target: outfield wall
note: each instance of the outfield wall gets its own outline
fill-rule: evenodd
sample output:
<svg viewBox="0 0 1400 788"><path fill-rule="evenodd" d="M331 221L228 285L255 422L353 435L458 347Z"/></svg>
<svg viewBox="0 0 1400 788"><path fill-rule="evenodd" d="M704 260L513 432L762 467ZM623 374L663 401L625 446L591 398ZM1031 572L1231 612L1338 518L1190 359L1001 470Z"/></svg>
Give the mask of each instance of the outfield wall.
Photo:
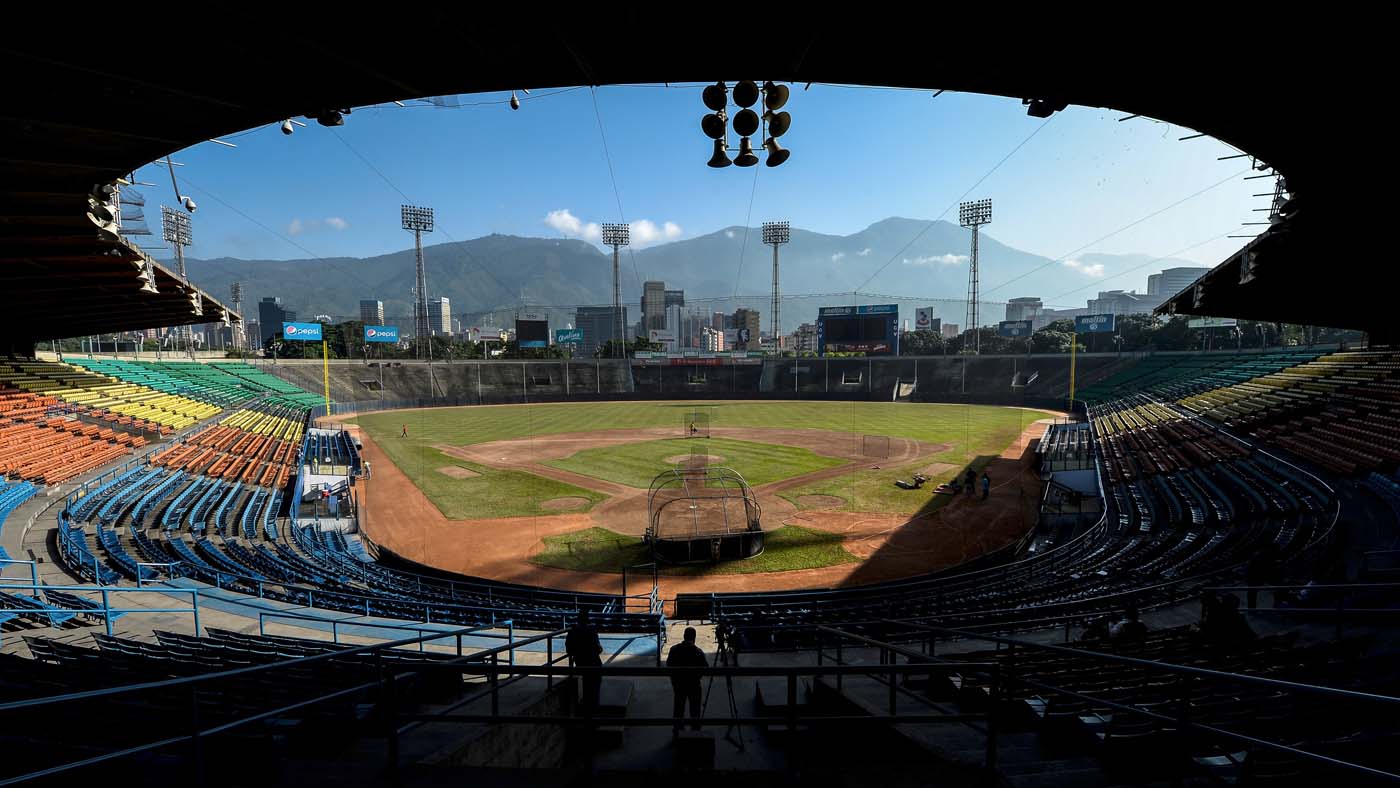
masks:
<svg viewBox="0 0 1400 788"><path fill-rule="evenodd" d="M340 412L409 407L568 401L683 399L808 399L892 401L898 384L913 384L912 401L1018 405L1064 408L1068 395L1070 358L1063 355L1025 356L768 359L719 364L690 363L685 359L634 360L462 361L429 365L423 362L337 362L329 365L330 393ZM309 391L322 391L322 364L316 361L284 360L259 366ZM1082 388L1132 363L1134 357L1111 354L1081 354L1077 360L1077 385Z"/></svg>

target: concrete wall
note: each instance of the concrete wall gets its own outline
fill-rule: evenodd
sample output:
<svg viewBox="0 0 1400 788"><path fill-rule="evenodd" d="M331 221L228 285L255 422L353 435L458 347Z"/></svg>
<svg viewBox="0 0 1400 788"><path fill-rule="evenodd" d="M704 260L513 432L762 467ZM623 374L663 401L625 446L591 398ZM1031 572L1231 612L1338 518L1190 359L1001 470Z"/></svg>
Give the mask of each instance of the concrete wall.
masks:
<svg viewBox="0 0 1400 788"><path fill-rule="evenodd" d="M447 363L382 362L374 367L360 362L337 361L329 365L331 396L344 410L368 409L380 402L389 408L431 404L502 404L532 402L645 399L815 399L892 401L897 384L917 384L911 399L929 402L972 402L1013 405L1063 406L1068 394L1070 360L1067 355L1030 356L768 359L759 364L710 366L634 364L617 360L565 361L471 361ZM307 390L320 393L323 368L318 361L282 361L258 366ZM1132 357L1113 354L1081 354L1077 359L1077 384L1079 389L1133 362Z"/></svg>

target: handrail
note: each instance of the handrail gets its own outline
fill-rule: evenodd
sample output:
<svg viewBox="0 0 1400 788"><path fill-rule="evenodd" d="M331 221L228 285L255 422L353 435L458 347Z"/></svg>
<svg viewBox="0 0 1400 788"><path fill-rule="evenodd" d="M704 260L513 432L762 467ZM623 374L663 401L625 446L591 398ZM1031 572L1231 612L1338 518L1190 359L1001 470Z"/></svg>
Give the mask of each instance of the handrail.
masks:
<svg viewBox="0 0 1400 788"><path fill-rule="evenodd" d="M1344 700L1375 702L1400 707L1400 697L1383 695L1228 672L1075 648L962 630L886 619L880 623L903 625L920 630L949 634L961 637L1026 648L1043 650L1080 657L1088 657L1114 663L1150 668L1167 672L1264 687L1317 694Z"/></svg>
<svg viewBox="0 0 1400 788"><path fill-rule="evenodd" d="M1205 591L1295 590L1317 590L1350 589L1354 590L1369 589L1400 588L1400 583L1349 583L1345 584L1284 585L1252 585L1230 586L1213 586L1204 588Z"/></svg>
<svg viewBox="0 0 1400 788"><path fill-rule="evenodd" d="M58 695L53 696L0 703L0 712L23 708L29 708L86 699L122 695L152 689L175 687L221 680L265 671L278 670L370 652L417 644L422 641L439 639L458 634L470 634L472 627L459 630L452 630L430 636L422 636L380 643L348 647L344 649L269 663L189 676Z"/></svg>

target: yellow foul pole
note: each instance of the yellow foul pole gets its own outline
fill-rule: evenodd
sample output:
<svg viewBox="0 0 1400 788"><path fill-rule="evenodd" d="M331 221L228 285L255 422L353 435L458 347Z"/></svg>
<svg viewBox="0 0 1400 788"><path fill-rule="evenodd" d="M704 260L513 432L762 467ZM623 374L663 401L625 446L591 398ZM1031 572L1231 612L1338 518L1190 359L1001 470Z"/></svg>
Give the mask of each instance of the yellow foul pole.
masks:
<svg viewBox="0 0 1400 788"><path fill-rule="evenodd" d="M328 419L331 414L331 402L329 390L328 363L328 354L327 341L323 338L322 344L323 350L323 378L325 405L325 414Z"/></svg>
<svg viewBox="0 0 1400 788"><path fill-rule="evenodd" d="M1069 383L1069 400L1071 409L1073 409L1073 404L1075 396L1076 376L1076 362L1077 332L1072 334L1071 353L1071 361Z"/></svg>

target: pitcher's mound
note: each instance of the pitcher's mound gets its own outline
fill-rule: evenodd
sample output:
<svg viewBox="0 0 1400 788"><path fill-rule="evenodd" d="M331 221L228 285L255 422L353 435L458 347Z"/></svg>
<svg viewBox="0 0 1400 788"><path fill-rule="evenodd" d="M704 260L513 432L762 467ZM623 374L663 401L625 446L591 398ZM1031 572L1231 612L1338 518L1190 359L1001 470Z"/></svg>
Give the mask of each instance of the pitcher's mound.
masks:
<svg viewBox="0 0 1400 788"><path fill-rule="evenodd" d="M444 466L437 469L438 472L450 477L458 479L463 479L481 476L478 472L458 466Z"/></svg>
<svg viewBox="0 0 1400 788"><path fill-rule="evenodd" d="M813 494L798 496L798 503L805 508L822 509L831 509L844 507L847 504L845 500L836 496Z"/></svg>
<svg viewBox="0 0 1400 788"><path fill-rule="evenodd" d="M588 498L573 496L555 498L546 500L540 503L540 508L547 511L558 511L579 508L588 505L590 501Z"/></svg>
<svg viewBox="0 0 1400 788"><path fill-rule="evenodd" d="M718 465L724 462L725 457L714 455L699 455L684 454L680 455L675 455L665 458L666 463L674 465L694 466L703 465Z"/></svg>

